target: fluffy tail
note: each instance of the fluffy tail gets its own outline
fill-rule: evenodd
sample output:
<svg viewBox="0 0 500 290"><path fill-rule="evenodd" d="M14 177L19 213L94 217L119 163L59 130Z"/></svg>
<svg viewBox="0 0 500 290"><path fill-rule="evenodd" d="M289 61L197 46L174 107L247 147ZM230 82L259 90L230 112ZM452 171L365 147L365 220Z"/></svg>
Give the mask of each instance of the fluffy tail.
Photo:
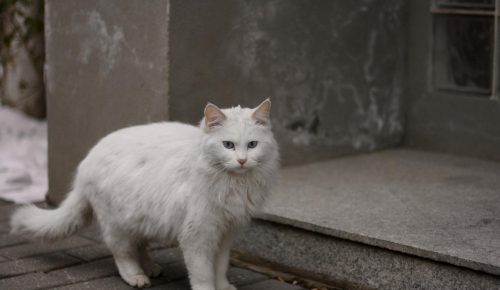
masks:
<svg viewBox="0 0 500 290"><path fill-rule="evenodd" d="M32 238L38 238L44 240L52 240L61 239L74 233L83 226L87 225L91 221L92 215L92 210L88 201L82 193L74 189L57 209L42 209L32 205L26 205L16 210L11 218L11 232L18 234L25 234Z"/></svg>

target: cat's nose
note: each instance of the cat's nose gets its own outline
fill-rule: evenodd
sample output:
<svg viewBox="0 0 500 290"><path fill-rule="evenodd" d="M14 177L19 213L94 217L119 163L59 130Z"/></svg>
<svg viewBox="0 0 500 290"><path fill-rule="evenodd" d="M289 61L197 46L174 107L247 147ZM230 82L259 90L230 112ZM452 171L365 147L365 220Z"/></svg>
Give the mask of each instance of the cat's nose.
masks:
<svg viewBox="0 0 500 290"><path fill-rule="evenodd" d="M237 160L239 164L243 166L244 164L247 160L248 159L239 159Z"/></svg>

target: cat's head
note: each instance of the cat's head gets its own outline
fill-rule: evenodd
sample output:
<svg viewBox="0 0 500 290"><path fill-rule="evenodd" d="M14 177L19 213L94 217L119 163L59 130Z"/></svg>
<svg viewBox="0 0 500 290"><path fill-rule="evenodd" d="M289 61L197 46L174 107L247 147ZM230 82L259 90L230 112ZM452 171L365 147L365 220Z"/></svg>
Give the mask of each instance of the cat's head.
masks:
<svg viewBox="0 0 500 290"><path fill-rule="evenodd" d="M268 98L255 108L242 108L239 106L226 109L220 109L215 104L208 103L204 111L204 117L199 125L206 134L206 136L203 146L204 153L210 164L219 169L234 174L243 174L255 170L265 170L277 164L278 154L278 148L271 129L270 111L271 107L271 101Z"/></svg>

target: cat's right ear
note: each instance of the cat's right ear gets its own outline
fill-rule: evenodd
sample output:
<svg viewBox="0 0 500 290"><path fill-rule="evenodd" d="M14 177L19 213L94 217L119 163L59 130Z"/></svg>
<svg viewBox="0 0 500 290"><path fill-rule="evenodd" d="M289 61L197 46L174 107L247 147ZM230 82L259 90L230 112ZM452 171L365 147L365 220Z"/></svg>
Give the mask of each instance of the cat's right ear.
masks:
<svg viewBox="0 0 500 290"><path fill-rule="evenodd" d="M257 124L268 126L270 123L270 117L271 103L270 98L265 99L256 109L255 107L252 117L256 120Z"/></svg>
<svg viewBox="0 0 500 290"><path fill-rule="evenodd" d="M222 111L215 105L211 103L207 103L207 104L204 110L205 124L206 128L210 129L211 128L219 126L222 126L222 122L226 120L226 117Z"/></svg>

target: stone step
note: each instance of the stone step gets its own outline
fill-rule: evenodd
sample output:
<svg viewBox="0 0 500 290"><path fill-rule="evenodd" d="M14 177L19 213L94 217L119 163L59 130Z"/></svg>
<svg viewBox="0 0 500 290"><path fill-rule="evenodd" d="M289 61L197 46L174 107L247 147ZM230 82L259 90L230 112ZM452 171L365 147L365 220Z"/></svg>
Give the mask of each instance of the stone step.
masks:
<svg viewBox="0 0 500 290"><path fill-rule="evenodd" d="M404 149L400 149L337 159L325 162L287 168L283 170L281 181L260 220L254 223L235 245L241 259L259 260L285 267L289 271L306 274L339 287L355 286L380 289L400 289L420 287L427 289L485 289L500 288L500 174L500 163Z"/></svg>

